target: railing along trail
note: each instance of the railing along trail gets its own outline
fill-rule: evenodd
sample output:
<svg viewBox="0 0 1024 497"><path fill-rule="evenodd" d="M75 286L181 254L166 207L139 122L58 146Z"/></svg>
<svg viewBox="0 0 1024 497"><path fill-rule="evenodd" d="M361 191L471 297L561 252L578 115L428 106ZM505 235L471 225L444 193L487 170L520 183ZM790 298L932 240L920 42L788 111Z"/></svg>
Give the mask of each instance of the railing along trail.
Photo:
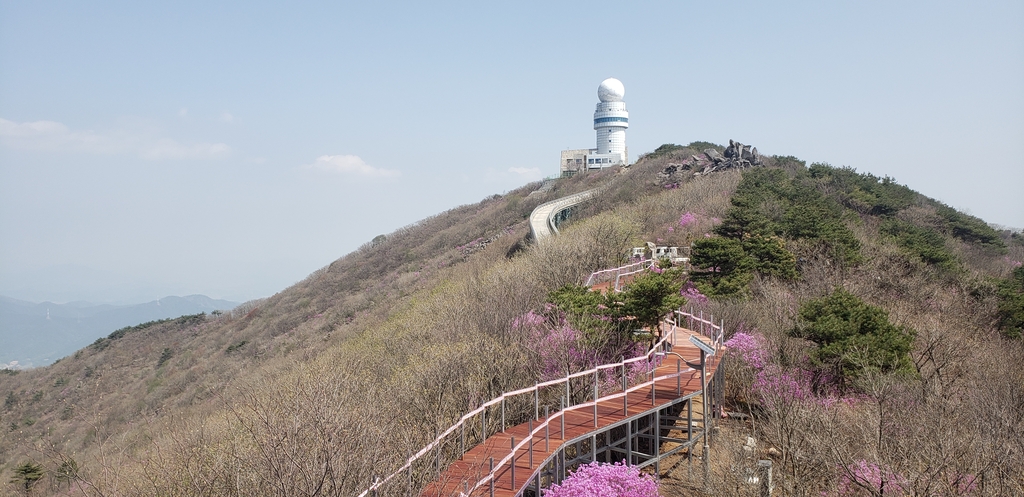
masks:
<svg viewBox="0 0 1024 497"><path fill-rule="evenodd" d="M686 447L688 458L698 440L705 437L712 412L708 396L702 395L712 374L717 377L719 359L709 362L688 340L691 335L699 337L716 352L707 356L721 358L723 323L681 309L676 311L660 325L660 339L642 356L607 364L507 392L470 411L383 478L377 478L360 496L390 495L396 492L414 495L414 475L434 474L432 495L522 495L524 491L539 493L542 486L542 467L555 467L544 471L545 480L549 485L563 478L567 467L564 449L572 443L580 444L589 440L589 445L579 446L575 454L589 447L591 460L596 460L602 450L607 458L622 452L628 459L656 465L663 456L656 447L653 454L639 452L639 447L652 437L655 442L672 439L657 436L669 427L663 418L687 421L688 437L676 451ZM508 426L509 403L522 401L526 396L532 397L532 412L527 422L514 426ZM552 390L559 390L560 408L552 413L546 405L542 419L541 397L552 398ZM636 425L637 433L628 432L624 450L622 440L611 441L612 428L621 430L624 422L631 429ZM549 450L553 425L563 453ZM592 423L586 433L567 441L567 425L575 432ZM687 418L670 415L669 409L677 404L686 408ZM445 490L445 479L460 479L461 485L457 491ZM466 430L479 433L477 444L467 447ZM702 399L699 417L694 417L693 400L697 395ZM472 461L467 460L467 452L491 451L485 459L477 453ZM615 377L622 383L609 392L607 379ZM589 391L584 402L573 402L573 397L580 399L584 383ZM611 271L624 270L616 275L633 272L633 268L625 266ZM597 438L601 432L607 443L599 449ZM535 465L534 452L542 452L544 459ZM648 430L657 434L638 433L645 421ZM443 471L441 465L454 461L448 471ZM577 464L587 459L578 457L569 462ZM455 474L464 466L470 474ZM700 359L699 371L691 362ZM653 421L657 428L648 428Z"/></svg>

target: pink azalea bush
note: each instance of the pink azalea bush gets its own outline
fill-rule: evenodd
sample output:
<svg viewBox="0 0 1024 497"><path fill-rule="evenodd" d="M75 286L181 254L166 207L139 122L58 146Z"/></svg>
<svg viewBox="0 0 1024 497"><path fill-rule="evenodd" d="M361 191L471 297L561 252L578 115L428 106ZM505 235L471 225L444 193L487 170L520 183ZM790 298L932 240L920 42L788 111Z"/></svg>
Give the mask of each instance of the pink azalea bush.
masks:
<svg viewBox="0 0 1024 497"><path fill-rule="evenodd" d="M866 495L875 496L889 496L906 495L908 491L908 481L902 476L886 467L863 460L859 460L847 466L842 473L839 486L839 495L848 496Z"/></svg>
<svg viewBox="0 0 1024 497"><path fill-rule="evenodd" d="M691 212L685 212L680 218L678 223L680 227L685 227L696 223L697 219L696 215Z"/></svg>
<svg viewBox="0 0 1024 497"><path fill-rule="evenodd" d="M702 308L706 306L709 302L708 297L700 292L693 283L692 281L687 281L683 286L681 290L681 295L686 298L687 302L695 307Z"/></svg>
<svg viewBox="0 0 1024 497"><path fill-rule="evenodd" d="M602 364L617 363L624 357L628 359L643 355L647 351L642 343L636 343L624 350L612 350L589 343L584 333L573 328L564 315L556 311L553 306L548 305L547 315L532 311L513 320L512 329L528 334L529 349L536 351L539 357L541 382L563 377L567 374L591 369ZM650 360L631 363L627 368L627 373L630 378L637 378L645 374L653 366L657 366ZM617 388L616 371L606 369L603 389Z"/></svg>
<svg viewBox="0 0 1024 497"><path fill-rule="evenodd" d="M755 333L748 333L739 331L723 344L744 362L754 368L759 370L765 368L768 363L768 354L765 347L765 341L762 335Z"/></svg>
<svg viewBox="0 0 1024 497"><path fill-rule="evenodd" d="M763 405L771 409L779 409L797 402L810 401L826 407L831 407L839 403L851 405L862 399L856 396L843 396L833 387L837 382L836 378L819 376L817 379L810 370L798 367L786 369L774 363L767 348L767 341L763 336L755 331L741 329L724 343L730 353L751 368L755 375L750 389Z"/></svg>
<svg viewBox="0 0 1024 497"><path fill-rule="evenodd" d="M656 478L652 475L641 473L637 467L628 465L623 461L612 464L596 462L583 465L573 472L560 484L556 484L542 493L543 497L657 497L659 484Z"/></svg>

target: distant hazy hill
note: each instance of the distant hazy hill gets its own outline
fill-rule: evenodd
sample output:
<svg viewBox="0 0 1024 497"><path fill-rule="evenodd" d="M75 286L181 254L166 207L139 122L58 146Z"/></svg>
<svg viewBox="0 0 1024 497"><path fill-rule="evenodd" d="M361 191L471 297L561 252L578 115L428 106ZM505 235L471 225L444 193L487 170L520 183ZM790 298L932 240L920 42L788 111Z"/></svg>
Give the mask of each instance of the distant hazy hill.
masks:
<svg viewBox="0 0 1024 497"><path fill-rule="evenodd" d="M147 303L131 305L96 305L84 302L73 302L65 304L43 303L33 303L0 296L0 366L10 364L16 360L19 367L47 365L120 328L149 321L218 310L228 310L238 305L234 302L212 299L201 294L182 297L167 297Z"/></svg>

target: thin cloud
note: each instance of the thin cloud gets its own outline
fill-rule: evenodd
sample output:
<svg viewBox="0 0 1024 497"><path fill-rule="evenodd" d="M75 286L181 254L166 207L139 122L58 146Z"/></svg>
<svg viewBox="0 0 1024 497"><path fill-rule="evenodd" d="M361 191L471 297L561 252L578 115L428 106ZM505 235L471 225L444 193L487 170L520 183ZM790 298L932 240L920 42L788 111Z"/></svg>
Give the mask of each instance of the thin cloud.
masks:
<svg viewBox="0 0 1024 497"><path fill-rule="evenodd" d="M225 155L230 152L230 147L223 143L211 144L183 145L171 139L164 138L159 140L140 151L140 157L151 160L172 159L209 158Z"/></svg>
<svg viewBox="0 0 1024 497"><path fill-rule="evenodd" d="M537 179L543 177L543 173L541 172L540 168L535 168L511 167L507 170L511 173L513 173L529 179Z"/></svg>
<svg viewBox="0 0 1024 497"><path fill-rule="evenodd" d="M369 165L362 159L355 155L324 155L317 158L313 163L306 166L307 168L334 173L370 177L396 177L400 175L399 171L377 168Z"/></svg>
<svg viewBox="0 0 1024 497"><path fill-rule="evenodd" d="M12 148L45 151L65 151L106 155L119 154L134 154L146 160L175 159L201 159L221 157L231 152L230 147L223 143L182 144L173 139L165 137L157 137L134 130L124 129L102 132L73 130L62 123L53 121L36 121L19 123L0 118L0 145Z"/></svg>

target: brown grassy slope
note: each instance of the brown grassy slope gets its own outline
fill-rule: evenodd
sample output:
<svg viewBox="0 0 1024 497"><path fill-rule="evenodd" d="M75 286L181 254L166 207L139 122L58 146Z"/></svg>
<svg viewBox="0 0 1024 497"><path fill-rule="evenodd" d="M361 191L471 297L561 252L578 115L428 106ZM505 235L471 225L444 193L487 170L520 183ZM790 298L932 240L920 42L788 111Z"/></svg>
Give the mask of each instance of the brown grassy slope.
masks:
<svg viewBox="0 0 1024 497"><path fill-rule="evenodd" d="M541 304L548 291L618 262L626 249L646 240L682 244L704 236L725 213L740 173L728 172L685 182L677 189L665 189L656 177L669 156L638 163L626 175L611 171L558 181L551 193L528 196L535 185L435 216L389 235L385 243L360 249L241 314L208 320L196 326L163 325L125 336L102 351L88 349L51 367L0 378L0 396L14 395L1 414L5 429L0 440L0 469L8 476L12 466L33 458L54 472L62 456L74 457L82 469L86 493L116 495L308 495L318 489L326 495L351 495L468 410L494 394L535 381L534 355L510 328L511 319ZM876 220L868 215L848 220L864 246L866 263L844 271L809 249L801 255L809 261L799 282L756 281L750 299L713 304L731 328L742 322L760 327L783 348L797 347L781 338L796 305L841 284L909 323L931 323L932 336L962 336L947 329L949 321L982 344L994 343L987 294L971 295L985 278L1003 271L999 257L948 241L963 257L968 272L949 280L877 236ZM578 210L574 221L549 243L514 253L528 231L525 218L538 203L599 184L609 185L604 195ZM684 229L677 224L683 212L697 213L699 222ZM923 377L933 378L928 360L922 361ZM156 367L165 349L171 349L171 358Z"/></svg>
<svg viewBox="0 0 1024 497"><path fill-rule="evenodd" d="M501 261L515 247L522 247L527 232L526 217L537 204L608 181L612 171L557 182L549 192L530 195L536 184L468 206L453 209L392 233L383 244L365 246L273 297L244 306L243 311L204 320L184 326L173 323L159 325L104 342L105 348L88 347L52 366L0 377L0 395L7 399L0 413L0 470L7 475L13 466L32 459L52 466L54 451L74 457L88 475L91 461L99 461L107 451L138 455L140 461L147 456L146 441L168 421L212 418L241 393L237 385L267 381L349 343L367 329L378 326L416 295L437 287L468 260ZM507 314L479 313L468 326L495 333L509 320ZM519 279L502 282L495 298L505 301L524 293L517 290ZM596 264L615 263L605 258ZM594 268L577 269L579 274Z"/></svg>

